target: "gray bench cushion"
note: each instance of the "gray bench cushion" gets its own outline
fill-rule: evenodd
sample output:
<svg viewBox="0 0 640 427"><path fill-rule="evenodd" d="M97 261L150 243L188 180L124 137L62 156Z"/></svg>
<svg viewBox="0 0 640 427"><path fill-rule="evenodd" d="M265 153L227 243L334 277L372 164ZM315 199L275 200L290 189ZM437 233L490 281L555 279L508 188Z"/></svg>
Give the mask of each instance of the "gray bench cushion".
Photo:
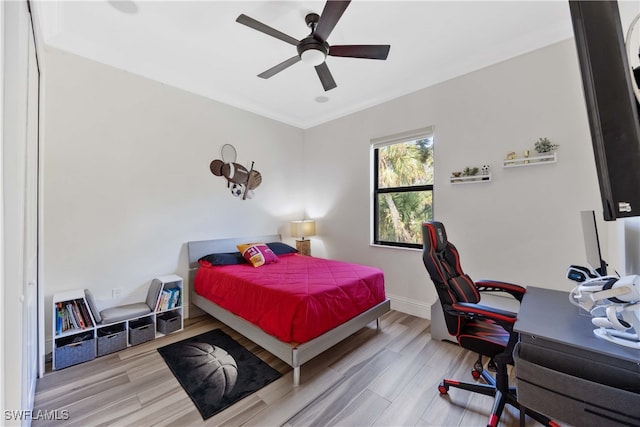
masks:
<svg viewBox="0 0 640 427"><path fill-rule="evenodd" d="M134 303L105 309L100 312L103 324L107 324L136 318L147 314L151 312L151 308L145 303Z"/></svg>
<svg viewBox="0 0 640 427"><path fill-rule="evenodd" d="M85 290L85 296L97 323L108 324L136 318L147 314L155 310L159 294L162 288L162 282L155 278L151 283L144 303L135 303L109 308L98 312L90 290Z"/></svg>

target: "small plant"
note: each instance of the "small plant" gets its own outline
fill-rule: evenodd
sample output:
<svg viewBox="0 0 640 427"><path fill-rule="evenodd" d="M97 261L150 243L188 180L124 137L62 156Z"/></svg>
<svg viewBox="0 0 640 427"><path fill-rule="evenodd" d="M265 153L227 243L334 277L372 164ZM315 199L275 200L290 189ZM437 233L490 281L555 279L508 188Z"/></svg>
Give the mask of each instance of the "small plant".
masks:
<svg viewBox="0 0 640 427"><path fill-rule="evenodd" d="M479 168L477 167L465 167L462 173L463 176L474 176L478 174L479 172Z"/></svg>
<svg viewBox="0 0 640 427"><path fill-rule="evenodd" d="M547 153L551 152L559 147L559 146L560 145L551 143L551 142L548 138L544 137L545 138L539 138L535 143L534 147L536 152L541 154L543 153Z"/></svg>

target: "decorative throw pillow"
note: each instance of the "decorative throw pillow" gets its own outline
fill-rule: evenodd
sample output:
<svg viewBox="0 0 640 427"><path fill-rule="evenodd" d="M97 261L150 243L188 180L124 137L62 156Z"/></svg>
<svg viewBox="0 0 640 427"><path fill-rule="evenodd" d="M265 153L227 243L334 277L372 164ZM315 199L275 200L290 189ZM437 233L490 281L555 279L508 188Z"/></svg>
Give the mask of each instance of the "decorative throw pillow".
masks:
<svg viewBox="0 0 640 427"><path fill-rule="evenodd" d="M273 263L278 261L278 258L272 250L264 243L249 243L238 245L237 246L243 257L255 267L259 267L265 264Z"/></svg>
<svg viewBox="0 0 640 427"><path fill-rule="evenodd" d="M212 266L228 265L243 264L248 262L244 258L240 252L232 252L230 253L216 253L207 255L200 258L199 261L200 265L214 265Z"/></svg>
<svg viewBox="0 0 640 427"><path fill-rule="evenodd" d="M267 246L278 256L287 254L298 253L298 250L282 242L269 242L271 243L267 243Z"/></svg>

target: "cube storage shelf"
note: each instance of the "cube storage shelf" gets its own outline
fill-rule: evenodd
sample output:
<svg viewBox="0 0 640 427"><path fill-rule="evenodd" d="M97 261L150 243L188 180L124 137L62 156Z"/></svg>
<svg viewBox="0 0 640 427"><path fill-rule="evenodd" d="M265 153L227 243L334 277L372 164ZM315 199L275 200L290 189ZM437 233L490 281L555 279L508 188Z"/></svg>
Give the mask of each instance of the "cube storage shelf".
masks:
<svg viewBox="0 0 640 427"><path fill-rule="evenodd" d="M149 314L108 324L97 324L86 300L84 290L73 290L53 295L53 351L52 366L55 370L81 363L152 340L159 337L182 330L184 326L183 317L183 279L175 274L153 278L151 286L157 286L159 290L155 306ZM82 326L78 323L82 319Z"/></svg>

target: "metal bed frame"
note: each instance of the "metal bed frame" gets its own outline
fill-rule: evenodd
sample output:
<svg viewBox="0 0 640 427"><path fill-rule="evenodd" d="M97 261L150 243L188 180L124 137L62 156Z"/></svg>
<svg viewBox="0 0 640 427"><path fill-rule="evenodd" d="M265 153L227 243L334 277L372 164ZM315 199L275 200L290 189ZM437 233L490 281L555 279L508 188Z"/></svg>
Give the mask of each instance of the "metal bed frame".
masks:
<svg viewBox="0 0 640 427"><path fill-rule="evenodd" d="M295 387L300 383L300 366L356 332L375 320L377 329L380 329L380 317L390 310L390 301L387 299L335 328L303 344L285 343L266 333L258 327L201 296L195 293L193 284L198 265L198 260L203 256L213 253L237 252L236 245L249 242L269 242L282 241L279 234L239 238L231 238L188 242L190 302L282 360L293 368L293 382Z"/></svg>

